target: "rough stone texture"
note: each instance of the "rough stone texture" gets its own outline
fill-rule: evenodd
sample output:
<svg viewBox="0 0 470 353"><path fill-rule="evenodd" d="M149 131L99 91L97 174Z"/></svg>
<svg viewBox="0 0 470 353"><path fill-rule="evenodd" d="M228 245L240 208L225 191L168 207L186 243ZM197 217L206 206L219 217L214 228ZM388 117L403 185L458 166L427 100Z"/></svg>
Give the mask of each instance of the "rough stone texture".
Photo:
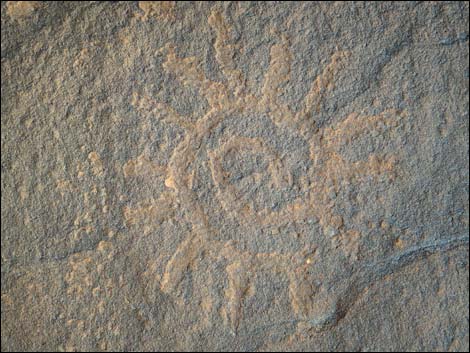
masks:
<svg viewBox="0 0 470 353"><path fill-rule="evenodd" d="M218 351L317 350L433 350L468 351L469 347L469 110L469 2L336 2L233 2L219 3L197 2L5 2L1 6L1 350L214 350Z"/></svg>

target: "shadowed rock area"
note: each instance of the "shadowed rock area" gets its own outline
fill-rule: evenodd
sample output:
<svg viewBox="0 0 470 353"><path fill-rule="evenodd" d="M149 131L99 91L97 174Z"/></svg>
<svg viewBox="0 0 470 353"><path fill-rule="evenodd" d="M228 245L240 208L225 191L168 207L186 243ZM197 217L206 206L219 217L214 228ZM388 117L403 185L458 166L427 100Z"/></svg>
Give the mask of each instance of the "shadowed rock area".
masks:
<svg viewBox="0 0 470 353"><path fill-rule="evenodd" d="M1 7L1 350L11 351L469 351L469 2L71 2L5 1Z"/></svg>

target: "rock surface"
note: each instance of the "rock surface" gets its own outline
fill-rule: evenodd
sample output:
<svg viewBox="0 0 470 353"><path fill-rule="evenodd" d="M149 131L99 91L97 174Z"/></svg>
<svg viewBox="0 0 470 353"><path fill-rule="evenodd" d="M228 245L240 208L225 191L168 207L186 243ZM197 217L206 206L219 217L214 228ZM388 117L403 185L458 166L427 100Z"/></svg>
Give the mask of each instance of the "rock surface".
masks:
<svg viewBox="0 0 470 353"><path fill-rule="evenodd" d="M319 351L426 350L469 351L469 33L469 2L180 2L6 2L1 3L1 351L28 350L112 350Z"/></svg>

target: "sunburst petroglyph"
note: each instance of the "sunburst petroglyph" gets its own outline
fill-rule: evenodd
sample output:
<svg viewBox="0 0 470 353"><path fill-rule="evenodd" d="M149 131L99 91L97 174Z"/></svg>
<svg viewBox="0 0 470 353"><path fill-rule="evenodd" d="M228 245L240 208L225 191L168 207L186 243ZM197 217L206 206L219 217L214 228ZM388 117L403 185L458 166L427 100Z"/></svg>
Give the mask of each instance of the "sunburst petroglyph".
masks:
<svg viewBox="0 0 470 353"><path fill-rule="evenodd" d="M362 266L355 276L358 284L355 288L347 278L335 295L320 284L313 284L306 274L315 258L318 244L310 243L297 252L259 252L238 247L235 241L224 240L217 236L219 230L211 223L206 209L193 189L199 163L207 163L212 179L208 188L214 188L220 215L226 219L236 220L244 230L256 227L275 229L289 223L315 218L320 226L322 236L332 240L328 243L351 262L356 262L361 238L361 231L344 222L341 214L334 211L335 196L345 184L357 184L367 179L391 183L396 178L399 161L399 155L371 153L363 160L350 161L342 155L342 148L356 139L375 131L381 133L394 129L406 120L406 112L388 109L376 115L352 113L336 124L328 126L317 126L315 119L328 95L335 89L335 78L347 65L351 54L346 51L337 51L312 84L303 101L302 108L295 112L280 99L283 86L290 78L292 59L287 38L282 38L270 50L270 62L259 94L249 93L243 73L237 69L234 58L237 48L230 40L231 29L220 12L213 11L207 20L215 34L215 57L225 78L224 82L216 82L205 76L197 57L178 57L175 47L168 45L160 51L166 58L162 68L172 74L184 85L196 89L207 100L208 108L204 115L194 121L177 113L175 109L148 96L135 93L132 103L136 110L168 124L175 124L184 130L184 138L174 150L167 166L155 165L147 158L142 156L127 163L123 169L125 175L155 175L161 177L167 189L158 200L132 208L127 206L123 211L128 226L133 227L143 218L159 222L172 217L174 208L184 208L191 230L168 261L160 283L161 290L170 295L176 293L185 275L203 252L205 259L224 259L226 266L227 286L224 291L225 303L220 313L232 331L237 332L241 323L244 301L256 291L250 274L260 271L270 271L284 274L288 279L290 301L295 322L302 322L319 329L327 327L344 316L348 307L371 280L375 280L388 271L379 269L371 276L366 275L367 266ZM257 206L249 195L233 181L224 166L224 159L231 153L253 152L262 155L267 166L263 175L254 172L247 177L254 186L264 178L268 179L269 188L278 189L292 186L293 176L284 164L285 156L260 137L231 136L214 147L208 145L207 138L225 119L261 116L268 116L277 128L285 130L309 146L311 166L300 179L298 196L276 208ZM442 247L429 245L415 250L410 256L404 253L404 258L451 246L446 243Z"/></svg>

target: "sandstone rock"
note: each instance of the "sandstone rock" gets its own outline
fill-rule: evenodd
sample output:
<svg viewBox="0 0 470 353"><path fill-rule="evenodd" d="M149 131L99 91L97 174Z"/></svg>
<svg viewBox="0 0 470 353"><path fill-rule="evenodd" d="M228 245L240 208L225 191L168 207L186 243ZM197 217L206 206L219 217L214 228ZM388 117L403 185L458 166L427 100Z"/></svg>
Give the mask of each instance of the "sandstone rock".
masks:
<svg viewBox="0 0 470 353"><path fill-rule="evenodd" d="M311 351L432 350L469 351L469 157L469 87L469 2L27 2L6 1L1 4L2 89L1 94L1 272L1 351L36 350L181 351Z"/></svg>

